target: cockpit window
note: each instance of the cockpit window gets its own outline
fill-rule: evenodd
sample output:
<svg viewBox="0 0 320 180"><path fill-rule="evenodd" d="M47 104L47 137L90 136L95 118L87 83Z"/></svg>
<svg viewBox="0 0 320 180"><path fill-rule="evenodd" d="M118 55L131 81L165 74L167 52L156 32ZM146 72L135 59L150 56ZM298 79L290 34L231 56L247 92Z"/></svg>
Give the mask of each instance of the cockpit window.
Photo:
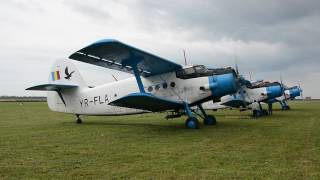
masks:
<svg viewBox="0 0 320 180"><path fill-rule="evenodd" d="M204 76L208 75L207 74L208 70L205 66L201 65L196 65L196 66L185 68L177 71L176 74L177 77L183 79L194 78Z"/></svg>
<svg viewBox="0 0 320 180"><path fill-rule="evenodd" d="M207 68L203 65L198 65L194 66L178 70L176 73L176 77L182 79L187 79L200 77L216 75L222 74L233 73L235 74L234 70L231 68L225 68L209 69Z"/></svg>

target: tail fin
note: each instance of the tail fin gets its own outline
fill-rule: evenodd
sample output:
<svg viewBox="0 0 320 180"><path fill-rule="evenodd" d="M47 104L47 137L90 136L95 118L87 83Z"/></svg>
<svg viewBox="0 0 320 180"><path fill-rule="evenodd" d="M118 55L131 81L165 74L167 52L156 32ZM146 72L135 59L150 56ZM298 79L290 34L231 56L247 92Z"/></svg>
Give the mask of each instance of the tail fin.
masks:
<svg viewBox="0 0 320 180"><path fill-rule="evenodd" d="M72 63L71 60L57 60L53 65L50 72L49 77L48 83L31 87L26 89L27 90L53 91L56 92L48 92L47 97L47 102L50 109L54 111L65 112L70 113L74 113L73 104L74 103L73 98L77 96L77 94L80 90L84 88L89 88L76 68Z"/></svg>
<svg viewBox="0 0 320 180"><path fill-rule="evenodd" d="M55 62L51 68L51 71L49 77L49 84L53 84L72 85L76 85L80 88L88 87L87 86L87 85L80 74L80 73L77 69L72 63L71 60L59 60Z"/></svg>
<svg viewBox="0 0 320 180"><path fill-rule="evenodd" d="M71 89L76 87L81 89L87 87L86 83L85 82L79 72L76 68L71 62L70 60L60 60L55 62L51 68L51 73L50 71L49 77L48 84L44 84L31 87L30 87L25 90L31 90L50 91L60 91L66 89Z"/></svg>

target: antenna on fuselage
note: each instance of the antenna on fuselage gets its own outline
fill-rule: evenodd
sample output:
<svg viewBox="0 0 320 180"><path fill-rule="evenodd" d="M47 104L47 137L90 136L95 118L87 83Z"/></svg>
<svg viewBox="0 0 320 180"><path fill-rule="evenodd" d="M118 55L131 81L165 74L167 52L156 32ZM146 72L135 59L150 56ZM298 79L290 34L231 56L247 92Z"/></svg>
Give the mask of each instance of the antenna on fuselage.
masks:
<svg viewBox="0 0 320 180"><path fill-rule="evenodd" d="M186 66L187 66L187 62L185 50L183 50L184 57L185 65Z"/></svg>

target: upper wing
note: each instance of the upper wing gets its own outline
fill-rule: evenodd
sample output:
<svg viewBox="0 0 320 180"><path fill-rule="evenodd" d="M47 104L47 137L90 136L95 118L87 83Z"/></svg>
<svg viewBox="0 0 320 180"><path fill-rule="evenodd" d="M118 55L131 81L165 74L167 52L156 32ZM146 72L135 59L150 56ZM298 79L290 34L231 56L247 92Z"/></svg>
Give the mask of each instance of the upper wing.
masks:
<svg viewBox="0 0 320 180"><path fill-rule="evenodd" d="M132 73L132 64L136 63L141 75L146 77L164 73L169 72L175 71L182 68L182 66L162 58L138 49L125 44L120 42L116 40L109 39L105 39L96 42L72 54L69 58L72 59L92 64L125 72Z"/></svg>

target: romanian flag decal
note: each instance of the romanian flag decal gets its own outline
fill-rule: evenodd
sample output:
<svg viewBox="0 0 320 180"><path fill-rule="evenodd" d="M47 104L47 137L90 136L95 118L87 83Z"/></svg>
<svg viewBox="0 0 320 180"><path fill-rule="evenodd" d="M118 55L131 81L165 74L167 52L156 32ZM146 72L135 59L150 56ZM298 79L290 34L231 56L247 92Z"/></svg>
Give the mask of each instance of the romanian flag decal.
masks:
<svg viewBox="0 0 320 180"><path fill-rule="evenodd" d="M54 71L56 72L51 72L51 77L52 81L59 80L60 80L60 75L59 71Z"/></svg>

